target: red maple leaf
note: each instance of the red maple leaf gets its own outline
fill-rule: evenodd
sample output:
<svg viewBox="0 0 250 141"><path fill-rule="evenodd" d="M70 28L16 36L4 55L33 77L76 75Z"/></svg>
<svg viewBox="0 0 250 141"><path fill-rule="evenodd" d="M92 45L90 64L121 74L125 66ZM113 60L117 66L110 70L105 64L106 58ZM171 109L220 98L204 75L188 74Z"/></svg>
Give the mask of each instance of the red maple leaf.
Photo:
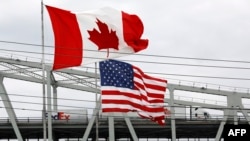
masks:
<svg viewBox="0 0 250 141"><path fill-rule="evenodd" d="M99 29L99 31L96 29L95 28L91 31L88 30L89 36L90 34L89 40L90 40L98 46L98 50L104 49L108 49L107 50L109 54L109 48L113 48L114 49L119 50L118 47L119 42L118 38L116 34L116 31L111 30L110 32L106 23L102 22L98 19L97 18L97 22L96 22ZM108 58L108 53L107 56Z"/></svg>

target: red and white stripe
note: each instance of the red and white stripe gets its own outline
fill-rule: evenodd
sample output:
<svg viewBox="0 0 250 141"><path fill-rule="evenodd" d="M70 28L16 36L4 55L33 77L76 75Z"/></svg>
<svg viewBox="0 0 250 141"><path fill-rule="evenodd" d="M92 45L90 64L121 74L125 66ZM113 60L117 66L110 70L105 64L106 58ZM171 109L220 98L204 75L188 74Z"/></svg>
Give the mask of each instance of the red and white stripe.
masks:
<svg viewBox="0 0 250 141"><path fill-rule="evenodd" d="M122 112L137 111L140 116L146 118L148 118L159 123L159 124L163 124L165 123L164 102L164 97L167 85L167 80L162 79L150 76L145 74L138 68L134 66L133 65L134 75L134 82L135 88L133 89L116 87L112 86L103 86L101 87L102 95L102 111L105 112Z"/></svg>

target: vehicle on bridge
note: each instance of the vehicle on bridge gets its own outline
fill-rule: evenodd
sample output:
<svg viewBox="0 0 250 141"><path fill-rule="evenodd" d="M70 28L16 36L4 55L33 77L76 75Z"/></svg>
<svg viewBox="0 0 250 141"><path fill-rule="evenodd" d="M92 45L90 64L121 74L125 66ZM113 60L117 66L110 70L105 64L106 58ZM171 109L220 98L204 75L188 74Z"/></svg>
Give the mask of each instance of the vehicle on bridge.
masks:
<svg viewBox="0 0 250 141"><path fill-rule="evenodd" d="M75 121L79 120L88 122L88 114L87 109L80 109L82 110L76 109L58 109L60 110L54 111L52 112L51 115L52 120L59 121L63 121L61 120L66 121L64 120L71 121ZM46 118L48 118L48 113L45 114Z"/></svg>
<svg viewBox="0 0 250 141"><path fill-rule="evenodd" d="M192 117L196 119L206 119L204 120L211 118L210 114L208 113L210 112L208 112L202 108L197 107L193 109L192 112Z"/></svg>

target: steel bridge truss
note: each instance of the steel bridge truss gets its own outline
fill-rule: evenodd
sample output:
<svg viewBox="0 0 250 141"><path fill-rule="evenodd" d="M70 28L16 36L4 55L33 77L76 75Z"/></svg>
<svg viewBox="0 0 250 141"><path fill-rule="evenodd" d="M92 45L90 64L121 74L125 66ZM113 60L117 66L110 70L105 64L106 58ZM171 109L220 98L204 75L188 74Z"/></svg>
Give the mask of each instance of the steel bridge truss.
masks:
<svg viewBox="0 0 250 141"><path fill-rule="evenodd" d="M52 107L50 106L53 100L53 106L53 110L57 110L57 87L60 87L82 91L85 91L93 93L100 93L100 89L98 85L97 87L95 80L99 82L99 77L96 73L78 70L69 69L65 69L58 71L51 71L51 67L49 65L45 65L45 70L43 70L41 63L35 62L24 61L16 59L0 58L0 88L1 98L6 110L15 133L18 140L23 141L23 138L20 132L18 125L16 121L17 117L16 115L10 99L3 83L4 78L9 78L32 82L37 83L42 83L46 84L47 88L48 116L48 137L49 141L53 140L52 133L52 124L51 115ZM224 115L223 119L220 123L215 139L217 141L221 140L222 136L223 129L228 119L233 119L234 124L238 124L238 119L237 112L241 112L244 116L249 125L250 123L250 118L248 114L249 111L243 110L242 98L250 98L249 93L238 92L232 91L228 91L217 89L212 89L205 87L201 87L191 86L176 84L168 84L168 88L170 96L170 98L166 98L164 101L170 105L171 115L171 137L173 141L177 140L176 139L176 127L175 114L174 104L185 105L193 105L202 107L213 108L219 108L224 109ZM190 101L178 100L174 98L174 91L184 91L216 95L223 96L227 97L227 105L225 106L210 104L196 102ZM114 116L108 117L109 136L109 140L113 141L117 138L115 138ZM129 117L124 117L125 122L133 140L138 141L138 137ZM97 119L94 115L90 120L82 138L83 141L86 141L94 124ZM97 114L99 108L101 107L100 102L97 102L93 115ZM45 79L42 75L42 71L46 72ZM53 99L51 95L51 86L53 89Z"/></svg>

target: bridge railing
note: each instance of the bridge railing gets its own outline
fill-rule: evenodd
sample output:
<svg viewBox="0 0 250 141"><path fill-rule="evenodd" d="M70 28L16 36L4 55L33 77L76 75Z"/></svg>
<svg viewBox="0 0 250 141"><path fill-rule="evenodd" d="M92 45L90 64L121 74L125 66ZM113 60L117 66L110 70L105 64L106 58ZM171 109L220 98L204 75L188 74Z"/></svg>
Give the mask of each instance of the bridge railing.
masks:
<svg viewBox="0 0 250 141"><path fill-rule="evenodd" d="M28 124L26 123L36 124L36 123L38 124L43 122L42 118L38 117L18 117L16 120L17 123L23 123ZM53 120L52 118L52 122L55 123L64 123L62 124L69 123L88 123L88 120L84 119L78 119L62 120ZM12 123L10 122L12 121L8 118L0 118L0 124Z"/></svg>
<svg viewBox="0 0 250 141"><path fill-rule="evenodd" d="M216 90L220 91L221 90L234 92L238 93L236 92L242 93L246 93L250 95L250 88L243 87L239 87L223 85L208 83L202 82L198 82L183 80L172 79L168 79L168 82L173 84L189 86L203 88L207 88Z"/></svg>
<svg viewBox="0 0 250 141"><path fill-rule="evenodd" d="M179 116L175 118L176 120L193 121L221 121L223 120L223 116L219 115L214 115L210 118L204 119L206 118L191 118L187 116L183 115L184 116ZM24 117L16 119L16 122L19 124L23 124L21 123L28 124L42 124L42 120L41 118L31 117ZM68 124L81 123L85 123L87 124L88 122L82 119L75 119L71 120L52 120L53 123L57 124ZM11 124L11 122L9 118L0 118L0 124ZM148 121L148 119L144 119L139 117L132 117L131 120L142 121ZM238 116L238 121L246 121L245 117L243 116ZM99 121L105 121L109 118L107 117L101 117ZM122 120L125 118L123 117L116 117L113 119L118 120ZM171 119L171 117L166 117L166 121L167 120Z"/></svg>

